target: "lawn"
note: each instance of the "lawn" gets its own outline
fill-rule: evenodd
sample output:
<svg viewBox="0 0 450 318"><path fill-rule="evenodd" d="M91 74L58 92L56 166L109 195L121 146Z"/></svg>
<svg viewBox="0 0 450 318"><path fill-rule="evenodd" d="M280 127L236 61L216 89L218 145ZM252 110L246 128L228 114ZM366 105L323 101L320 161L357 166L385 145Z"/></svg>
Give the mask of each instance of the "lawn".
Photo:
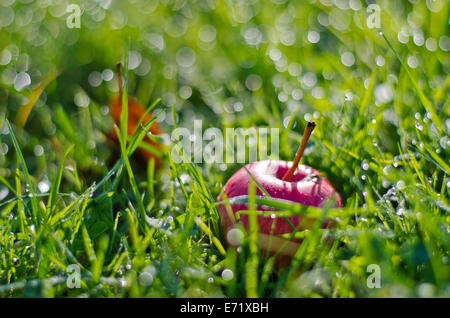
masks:
<svg viewBox="0 0 450 318"><path fill-rule="evenodd" d="M384 1L338 0L289 1L285 0L170 0L86 1L0 0L0 297L450 297L450 109L449 2L444 0ZM307 215L316 219L311 229L292 234L303 242L289 264L282 266L259 250L253 235L259 230L253 225L236 246L227 245L219 218L217 198L228 179L251 159L248 154L243 162L205 162L180 150L176 131L194 132L195 122L201 120L203 132L210 128L226 136L227 128L267 128L279 133L278 153L269 153L267 158L292 161L308 120L317 123L300 163L312 166L328 179L342 198L343 208L311 207L265 197L264 204L285 215ZM125 97L132 96L152 114L152 122L135 125L130 115L133 107ZM109 101L119 95L116 62L123 64L122 111L115 118ZM254 190L247 196L249 219L261 213L257 208ZM261 138L248 138L242 148L265 147ZM148 132L155 123L161 128L159 135ZM320 228L325 218L335 225L327 229Z"/></svg>

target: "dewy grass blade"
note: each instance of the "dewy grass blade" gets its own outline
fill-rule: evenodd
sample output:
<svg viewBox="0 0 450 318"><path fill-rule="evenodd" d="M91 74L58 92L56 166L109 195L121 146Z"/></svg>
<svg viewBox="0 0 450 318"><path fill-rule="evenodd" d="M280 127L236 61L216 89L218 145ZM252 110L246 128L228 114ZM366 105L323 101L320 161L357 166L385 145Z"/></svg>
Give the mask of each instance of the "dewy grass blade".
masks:
<svg viewBox="0 0 450 318"><path fill-rule="evenodd" d="M361 103L360 110L360 115L362 116L365 114L367 107L369 101L372 95L373 89L373 87L375 80L377 72L377 70L378 69L374 68L370 77L369 83Z"/></svg>
<svg viewBox="0 0 450 318"><path fill-rule="evenodd" d="M205 223L200 218L196 216L194 219L195 222L200 228L204 233L212 237L212 241L213 243L222 255L226 255L226 252L223 246L220 242L220 240L216 237L215 237L213 233Z"/></svg>
<svg viewBox="0 0 450 318"><path fill-rule="evenodd" d="M440 131L444 130L443 129L443 125L441 120L433 106L424 93L422 89L419 85L417 81L412 74L409 68L403 61L399 55L385 35L386 34L382 33L383 38L394 53L404 69L405 69L418 95L420 100L426 111L431 113L432 119L435 124Z"/></svg>
<svg viewBox="0 0 450 318"><path fill-rule="evenodd" d="M124 60L124 79L123 83L119 78L120 87L119 88L119 95L122 101L121 110L120 123L120 127L122 134L122 139L126 144L128 132L128 54L129 50L126 50ZM119 62L117 65L117 72L120 79L121 76L121 65Z"/></svg>
<svg viewBox="0 0 450 318"><path fill-rule="evenodd" d="M132 136L130 144L128 147L127 151L130 157L134 152L139 146L143 146L141 143L145 136L147 135L148 136L152 134L149 131L149 129L152 124L163 112L162 111L156 115L144 125L142 126L137 126L137 130L133 137ZM160 157L162 157L163 154L164 153L154 147L147 145L147 148ZM143 119L142 117L141 120Z"/></svg>
<svg viewBox="0 0 450 318"><path fill-rule="evenodd" d="M134 139L139 132L141 125L146 116L157 106L160 101L160 98L158 98L148 107L137 123L134 131L132 135ZM146 126L147 126L148 122L143 125ZM156 115L155 117L157 117Z"/></svg>
<svg viewBox="0 0 450 318"><path fill-rule="evenodd" d="M145 209L135 178L129 160L128 154L125 147L125 141L122 140L122 138L119 138L119 142L122 152L122 156L128 176L129 181L134 195L138 205L138 211L140 220L140 224L142 227L145 222ZM115 124L114 128L118 136L121 136L120 132L117 126Z"/></svg>
<svg viewBox="0 0 450 318"><path fill-rule="evenodd" d="M51 216L53 212L54 207L58 191L61 183L62 175L64 167L64 162L69 153L71 152L74 147L74 144L67 149L62 158L56 175L51 188L50 194L47 205L47 211L46 220L47 220L52 217Z"/></svg>
<svg viewBox="0 0 450 318"><path fill-rule="evenodd" d="M4 177L0 175L0 182L4 184L16 197L18 196L14 188Z"/></svg>
<svg viewBox="0 0 450 318"><path fill-rule="evenodd" d="M36 103L43 92L50 82L51 82L61 73L58 71L54 71L44 77L40 84L37 88L33 89L28 97L28 103L22 106L19 110L16 116L16 122L15 120L17 126L22 128L24 127L31 112Z"/></svg>
<svg viewBox="0 0 450 318"><path fill-rule="evenodd" d="M24 175L26 191L28 192L32 207L32 213L34 222L37 227L39 227L41 223L41 214L36 197L36 192L33 184L24 158L19 145L12 128L8 120L6 118L6 123L8 127L11 138L16 152L18 164L22 169Z"/></svg>
<svg viewBox="0 0 450 318"><path fill-rule="evenodd" d="M246 296L249 298L254 298L258 297L258 261L259 257L258 252L258 226L256 210L256 188L255 184L252 180L249 184L249 230L248 238L249 248L249 256L246 263L246 277L245 281L246 291Z"/></svg>

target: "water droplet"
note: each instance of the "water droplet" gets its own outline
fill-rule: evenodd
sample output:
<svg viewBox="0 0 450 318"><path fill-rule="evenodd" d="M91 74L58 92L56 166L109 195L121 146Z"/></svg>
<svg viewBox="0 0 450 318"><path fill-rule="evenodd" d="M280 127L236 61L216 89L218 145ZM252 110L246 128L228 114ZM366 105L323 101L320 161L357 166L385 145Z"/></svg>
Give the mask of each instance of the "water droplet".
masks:
<svg viewBox="0 0 450 318"><path fill-rule="evenodd" d="M190 48L188 47L184 47L179 50L176 55L176 60L178 64L179 65L186 68L191 66L195 63L196 59L196 55L194 51Z"/></svg>
<svg viewBox="0 0 450 318"><path fill-rule="evenodd" d="M413 68L417 68L419 64L419 63L416 57L414 56L410 56L407 61L407 63L409 66L409 67Z"/></svg>
<svg viewBox="0 0 450 318"><path fill-rule="evenodd" d="M394 92L392 87L389 85L384 83L377 86L374 91L375 97L378 102L384 103L388 103L392 101Z"/></svg>
<svg viewBox="0 0 450 318"><path fill-rule="evenodd" d="M396 214L400 216L405 214L406 211L402 208L399 208L396 212Z"/></svg>
<svg viewBox="0 0 450 318"><path fill-rule="evenodd" d="M429 283L423 283L419 285L417 292L420 298L429 298L434 297L435 291L435 287L433 284Z"/></svg>
<svg viewBox="0 0 450 318"><path fill-rule="evenodd" d="M446 136L442 137L441 137L439 141L440 146L444 149L446 149L449 145L450 147L450 139Z"/></svg>
<svg viewBox="0 0 450 318"><path fill-rule="evenodd" d="M361 165L361 168L366 171L369 169L369 164L368 162L364 160Z"/></svg>
<svg viewBox="0 0 450 318"><path fill-rule="evenodd" d="M0 201L1 201L5 198L6 198L9 193L9 189L7 187L3 186L0 189Z"/></svg>
<svg viewBox="0 0 450 318"><path fill-rule="evenodd" d="M230 269L225 269L221 272L223 273L221 275L222 279L229 281L227 280L232 280L234 276L234 274L232 270Z"/></svg>
<svg viewBox="0 0 450 318"><path fill-rule="evenodd" d="M34 152L35 156L39 157L40 156L44 153L44 148L40 145L36 145L34 148Z"/></svg>
<svg viewBox="0 0 450 318"><path fill-rule="evenodd" d="M140 274L138 280L140 285L141 285L145 287L151 286L153 282L153 278L154 279L152 274L148 272L144 272Z"/></svg>
<svg viewBox="0 0 450 318"><path fill-rule="evenodd" d="M405 182L403 180L399 180L396 184L397 189L402 190L405 188Z"/></svg>
<svg viewBox="0 0 450 318"><path fill-rule="evenodd" d="M235 228L231 229L230 229L227 234L227 239L228 243L235 246L239 246L241 243L244 237L244 233L239 229Z"/></svg>
<svg viewBox="0 0 450 318"><path fill-rule="evenodd" d="M246 78L245 83L246 87L250 90L252 91L256 91L260 89L262 85L262 80L260 76L256 74L251 74ZM279 97L280 100L280 94L278 97ZM282 101L281 99L280 101Z"/></svg>
<svg viewBox="0 0 450 318"><path fill-rule="evenodd" d="M142 61L142 57L140 53L136 51L129 51L129 57L128 68L129 70L133 70L137 68L141 63Z"/></svg>
<svg viewBox="0 0 450 318"><path fill-rule="evenodd" d="M348 67L352 66L355 62L355 58L353 54L350 52L344 52L341 56L341 60L342 64Z"/></svg>
<svg viewBox="0 0 450 318"><path fill-rule="evenodd" d="M14 86L17 91L19 91L28 86L31 84L31 79L28 73L22 72L18 74L17 74L16 78L14 82Z"/></svg>
<svg viewBox="0 0 450 318"><path fill-rule="evenodd" d="M49 184L48 180L44 180L38 183L38 188L41 193L45 193L49 191L50 187L50 182Z"/></svg>
<svg viewBox="0 0 450 318"><path fill-rule="evenodd" d="M102 73L102 79L107 82L112 80L114 76L114 74L112 70L110 69L105 69Z"/></svg>
<svg viewBox="0 0 450 318"><path fill-rule="evenodd" d="M420 131L424 130L423 129L423 127L417 120L415 123L416 130L417 129Z"/></svg>
<svg viewBox="0 0 450 318"><path fill-rule="evenodd" d="M376 64L381 67L381 66L385 65L385 60L383 56L377 56L375 60Z"/></svg>
<svg viewBox="0 0 450 318"><path fill-rule="evenodd" d="M101 73L97 71L93 71L95 72L91 72L88 77L88 81L91 86L96 87L100 86L103 80L103 77Z"/></svg>
<svg viewBox="0 0 450 318"><path fill-rule="evenodd" d="M86 107L88 106L90 102L90 98L82 91L79 91L75 94L74 99L74 103L79 107Z"/></svg>

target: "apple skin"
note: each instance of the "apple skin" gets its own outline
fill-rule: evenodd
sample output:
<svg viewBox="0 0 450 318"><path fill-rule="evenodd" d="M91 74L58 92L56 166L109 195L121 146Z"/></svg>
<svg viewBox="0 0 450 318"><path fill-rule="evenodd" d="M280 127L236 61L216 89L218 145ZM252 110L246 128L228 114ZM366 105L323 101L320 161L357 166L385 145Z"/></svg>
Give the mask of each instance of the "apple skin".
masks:
<svg viewBox="0 0 450 318"><path fill-rule="evenodd" d="M282 178L292 165L292 162L277 160L266 160L248 164L246 167L258 183L266 190L270 197L277 198L299 203L308 206L321 207L330 199L335 198L335 207L341 207L342 205L340 196L335 190L327 179L320 175L318 171L306 165L298 165L294 175L290 181L283 181ZM218 198L218 201L244 195L248 195L248 187L251 177L245 169L241 168L228 180ZM293 232L292 228L284 218L280 217L273 218L269 216L258 215L257 219L259 228L259 233L269 236L274 236ZM230 229L233 227L233 223L229 215L225 204L219 204L218 207L222 227L225 237ZM247 204L230 204L234 215L237 211L248 210ZM293 225L297 227L304 216L292 216L288 218ZM248 215L241 214L240 219L245 229L248 229ZM258 211L269 211L274 209L267 207L258 207ZM257 186L256 191L256 196L264 196ZM325 229L330 223L326 220L322 226ZM305 222L307 227L312 222ZM300 228L300 231L307 229L305 228ZM272 227L273 222L277 223Z"/></svg>

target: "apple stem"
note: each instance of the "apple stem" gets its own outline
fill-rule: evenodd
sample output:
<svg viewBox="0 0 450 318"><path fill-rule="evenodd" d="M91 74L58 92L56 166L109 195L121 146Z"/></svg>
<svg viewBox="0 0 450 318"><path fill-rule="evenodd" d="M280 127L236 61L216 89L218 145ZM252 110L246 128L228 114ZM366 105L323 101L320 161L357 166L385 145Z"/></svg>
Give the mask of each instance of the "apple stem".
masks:
<svg viewBox="0 0 450 318"><path fill-rule="evenodd" d="M121 62L119 62L116 64L117 74L117 80L119 91L119 97L120 103L122 103L123 89L122 73L121 68L122 70L122 66Z"/></svg>
<svg viewBox="0 0 450 318"><path fill-rule="evenodd" d="M314 129L316 125L313 121L310 121L305 128L301 143L298 149L292 165L291 167L282 178L283 181L287 181L289 182L292 178L298 166L300 160L302 156L307 144L311 134Z"/></svg>

